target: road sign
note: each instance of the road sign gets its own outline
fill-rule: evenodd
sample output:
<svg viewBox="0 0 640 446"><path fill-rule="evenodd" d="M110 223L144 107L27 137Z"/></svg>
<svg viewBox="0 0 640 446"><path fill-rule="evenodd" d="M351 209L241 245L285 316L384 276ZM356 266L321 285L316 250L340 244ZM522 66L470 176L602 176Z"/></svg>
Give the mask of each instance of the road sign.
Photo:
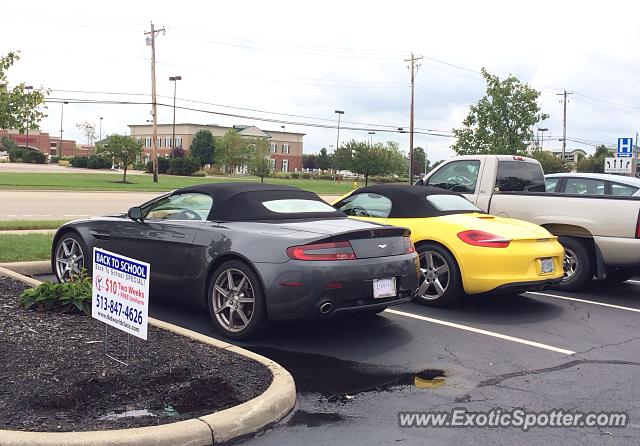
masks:
<svg viewBox="0 0 640 446"><path fill-rule="evenodd" d="M94 247L93 261L92 317L132 335L147 340L150 264Z"/></svg>
<svg viewBox="0 0 640 446"><path fill-rule="evenodd" d="M633 138L618 138L617 157L633 157Z"/></svg>
<svg viewBox="0 0 640 446"><path fill-rule="evenodd" d="M632 170L633 159L630 158L610 157L605 158L604 173L614 173L631 174Z"/></svg>

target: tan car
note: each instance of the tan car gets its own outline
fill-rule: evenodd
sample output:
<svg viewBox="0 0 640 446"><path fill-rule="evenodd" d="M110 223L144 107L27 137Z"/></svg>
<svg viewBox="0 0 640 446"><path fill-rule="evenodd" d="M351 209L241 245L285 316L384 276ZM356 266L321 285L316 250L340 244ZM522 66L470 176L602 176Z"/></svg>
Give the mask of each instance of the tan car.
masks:
<svg viewBox="0 0 640 446"><path fill-rule="evenodd" d="M623 281L630 278L640 270L640 197L636 196L580 193L547 192L543 171L539 162L531 158L505 155L468 155L449 159L430 172L424 180L425 185L435 186L462 193L466 198L490 214L529 221L541 225L558 237L565 250L564 268L565 272L563 280L556 288L574 290L584 287L594 277L616 281Z"/></svg>

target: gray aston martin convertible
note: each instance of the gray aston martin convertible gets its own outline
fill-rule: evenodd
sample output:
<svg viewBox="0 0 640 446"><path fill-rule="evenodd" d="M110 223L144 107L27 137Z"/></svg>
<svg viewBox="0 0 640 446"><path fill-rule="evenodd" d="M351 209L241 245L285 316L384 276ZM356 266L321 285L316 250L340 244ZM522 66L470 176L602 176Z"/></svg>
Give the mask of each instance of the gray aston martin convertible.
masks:
<svg viewBox="0 0 640 446"><path fill-rule="evenodd" d="M177 190L129 210L127 214L109 216L71 222L60 227L54 237L52 249L52 267L59 281L66 281L84 269L92 271L91 254L95 246L149 263L151 267L150 291L152 298L164 298L208 309L215 327L229 338L242 339L257 335L271 321L332 316L352 312L378 313L389 306L410 300L419 283L419 264L407 229L348 219L345 214L334 209L314 194L293 187L247 183L219 183L198 185Z"/></svg>

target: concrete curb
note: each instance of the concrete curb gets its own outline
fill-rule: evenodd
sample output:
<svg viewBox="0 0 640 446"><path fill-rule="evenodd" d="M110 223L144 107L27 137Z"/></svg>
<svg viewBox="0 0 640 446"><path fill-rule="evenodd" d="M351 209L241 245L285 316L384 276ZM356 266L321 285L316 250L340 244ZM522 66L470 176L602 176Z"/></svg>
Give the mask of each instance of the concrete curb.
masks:
<svg viewBox="0 0 640 446"><path fill-rule="evenodd" d="M16 230L10 229L12 230L0 230L0 235L15 235L36 234L51 234L55 233L58 229L20 229Z"/></svg>
<svg viewBox="0 0 640 446"><path fill-rule="evenodd" d="M59 433L0 430L0 446L52 446L56 445L73 446L139 446L146 445L171 446L175 445L194 446L201 446L221 443L257 432L285 417L293 408L296 402L296 393L294 380L288 371L274 361L239 347L163 321L149 318L150 325L241 355L265 365L272 373L273 379L269 387L265 392L253 399L234 407L197 418L174 423L155 426L105 431L71 432ZM0 274L10 277L32 286L37 286L42 282L15 272L0 266Z"/></svg>
<svg viewBox="0 0 640 446"><path fill-rule="evenodd" d="M0 263L0 267L7 269L20 275L28 276L38 274L46 274L51 273L51 260L45 260L43 261L12 262L8 263ZM17 278L18 281L22 279Z"/></svg>

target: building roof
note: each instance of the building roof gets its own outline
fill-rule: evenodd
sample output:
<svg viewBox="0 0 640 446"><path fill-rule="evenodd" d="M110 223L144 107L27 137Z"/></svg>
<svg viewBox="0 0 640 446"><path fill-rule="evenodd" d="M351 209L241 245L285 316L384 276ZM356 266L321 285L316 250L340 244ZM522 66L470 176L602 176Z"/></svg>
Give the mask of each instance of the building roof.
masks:
<svg viewBox="0 0 640 446"><path fill-rule="evenodd" d="M214 124L204 124L184 122L174 124L177 126L184 126L207 127L229 129L235 129L239 131L239 132L245 129L255 128L265 133L285 133L297 135L307 135L304 133L294 132L278 130L268 130L262 129L256 126L246 125L241 125L225 126ZM128 124L128 127L150 127L153 125L149 123L143 124ZM162 124L158 123L157 126L160 127L173 127L173 123Z"/></svg>

